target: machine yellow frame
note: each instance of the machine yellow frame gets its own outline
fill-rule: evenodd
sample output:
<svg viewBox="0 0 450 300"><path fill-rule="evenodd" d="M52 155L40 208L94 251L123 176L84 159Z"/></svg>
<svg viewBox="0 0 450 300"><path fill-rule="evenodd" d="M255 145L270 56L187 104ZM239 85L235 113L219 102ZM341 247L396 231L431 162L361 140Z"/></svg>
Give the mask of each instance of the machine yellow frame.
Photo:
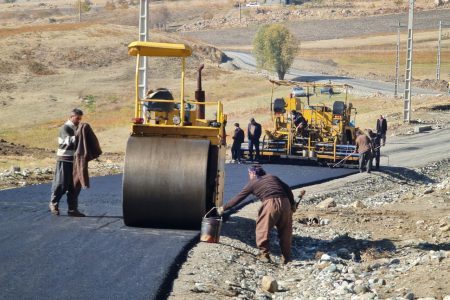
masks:
<svg viewBox="0 0 450 300"><path fill-rule="evenodd" d="M341 150L344 145L338 145L338 135L343 133L345 129L343 123L339 122L337 126L332 122L335 117L332 113L328 111L329 107L324 104L310 104L309 98L310 92L315 91L323 87L330 87L340 89L345 91L345 106L352 110L351 104L348 103L348 90L354 88L350 85L346 84L307 82L280 80L268 80L272 83L271 100L271 119L274 124L273 131L266 131L266 134L270 134L275 140L268 141L272 144L279 138L283 136L287 137L286 140L286 151L284 155L274 150L261 149L262 156L275 156L295 158L300 158L297 154L293 153L293 134L290 122L287 121L285 114L276 114L273 108L274 104L274 90L278 87L286 87L301 86L306 89L307 97L307 101L300 100L292 95L285 100L285 109L287 113L293 110L302 112L310 125L315 124L317 135L320 139L308 137L304 139L305 143L304 149L308 151L308 157L301 157L309 159L322 159L336 161L342 158ZM348 160L356 160L358 157L349 157ZM286 123L283 127L279 127L278 121L282 124ZM279 149L277 148L269 147L268 149ZM263 145L267 142L264 140Z"/></svg>
<svg viewBox="0 0 450 300"><path fill-rule="evenodd" d="M201 70L203 66L199 69L198 86L194 97L195 101L185 100L185 87L186 57L191 56L192 50L188 45L182 44L147 42L131 42L128 47L128 54L136 57L134 116L126 153L123 179L124 199L123 203L125 224L133 226L199 226L206 210L223 205L225 161L225 132L226 116L223 112L223 104L219 101L204 101L204 92L201 88ZM158 89L146 95L139 95L141 56L154 57L172 57L181 59L181 81L180 98L175 100L171 92L166 89ZM205 106L217 107L216 116L210 120L205 119ZM158 164L163 161L170 171L161 171Z"/></svg>
<svg viewBox="0 0 450 300"><path fill-rule="evenodd" d="M135 87L135 119L145 119L142 115L141 105L145 102L162 103L180 103L180 119L185 121L185 104L191 104L209 106L217 106L217 114L216 121L220 123L222 128L226 117L223 113L223 104L219 101L208 101L202 102L185 100L185 81L186 57L191 56L192 50L188 45L182 44L167 43L147 42L136 41L128 44L128 54L131 56L136 56ZM139 80L140 56L161 57L174 57L181 58L181 85L180 100L146 99L140 99L138 91ZM210 140L214 146L223 143L224 138L224 130L219 130L219 134L217 134L218 128L198 125L206 125L206 120L197 119L199 124L186 126L183 121L178 125L163 124L159 125L141 124L133 124L133 134L150 135L183 136L206 138ZM181 128L186 127L192 129L187 132Z"/></svg>

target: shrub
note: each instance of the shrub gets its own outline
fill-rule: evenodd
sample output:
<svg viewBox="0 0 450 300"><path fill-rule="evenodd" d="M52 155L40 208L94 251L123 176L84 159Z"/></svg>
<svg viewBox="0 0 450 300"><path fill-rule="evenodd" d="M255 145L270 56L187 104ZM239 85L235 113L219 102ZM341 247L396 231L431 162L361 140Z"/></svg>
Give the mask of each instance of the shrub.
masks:
<svg viewBox="0 0 450 300"><path fill-rule="evenodd" d="M104 9L110 11L115 10L116 8L116 7L113 1L107 1L105 4Z"/></svg>
<svg viewBox="0 0 450 300"><path fill-rule="evenodd" d="M96 106L96 101L94 96L92 95L86 95L83 99L85 106L89 112L95 112Z"/></svg>
<svg viewBox="0 0 450 300"><path fill-rule="evenodd" d="M128 9L129 5L128 1L126 0L118 0L118 4L121 9Z"/></svg>
<svg viewBox="0 0 450 300"><path fill-rule="evenodd" d="M37 61L31 60L27 65L30 72L36 75L50 75L55 74L55 72L51 70L45 65L42 63Z"/></svg>
<svg viewBox="0 0 450 300"><path fill-rule="evenodd" d="M74 4L74 8L78 11L80 7L80 1L81 3L81 8L82 12L88 12L90 11L92 6L92 2L89 0L77 0Z"/></svg>

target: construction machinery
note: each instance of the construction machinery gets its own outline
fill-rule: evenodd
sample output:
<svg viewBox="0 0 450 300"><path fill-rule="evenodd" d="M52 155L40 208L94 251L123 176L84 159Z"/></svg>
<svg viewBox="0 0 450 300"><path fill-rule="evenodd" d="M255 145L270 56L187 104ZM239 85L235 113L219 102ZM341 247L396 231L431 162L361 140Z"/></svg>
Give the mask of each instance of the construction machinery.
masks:
<svg viewBox="0 0 450 300"><path fill-rule="evenodd" d="M356 127L355 126L356 110L348 100L348 91L353 87L345 84L287 81L279 81L271 80L272 86L272 95L270 105L272 128L265 130L265 134L260 142L260 154L265 160L286 159L296 159L313 160L319 163L332 165L339 161L343 163L352 164L358 160L358 156L355 152ZM279 87L298 87L301 86L305 92L301 97L295 97L292 92L288 97L273 99L274 90ZM319 94L327 94L330 99L338 96L345 98L334 101L331 107L321 103L314 103L312 96ZM248 152L248 146L243 144L244 155Z"/></svg>
<svg viewBox="0 0 450 300"><path fill-rule="evenodd" d="M201 66L198 73L198 89L194 100L185 99L185 61L192 53L191 47L183 44L144 42L132 42L128 47L128 54L136 57L135 111L130 136L127 143L123 180L123 215L125 224L129 226L168 228L200 228L202 218L206 211L213 207L222 205L224 180L225 144L225 132L226 116L223 112L222 102L205 101L205 96L201 86ZM172 92L167 89L158 89L149 91L144 99L138 97L141 56L179 58L181 62L181 76L180 99L174 99ZM209 119L205 118L205 107L211 108L214 116Z"/></svg>

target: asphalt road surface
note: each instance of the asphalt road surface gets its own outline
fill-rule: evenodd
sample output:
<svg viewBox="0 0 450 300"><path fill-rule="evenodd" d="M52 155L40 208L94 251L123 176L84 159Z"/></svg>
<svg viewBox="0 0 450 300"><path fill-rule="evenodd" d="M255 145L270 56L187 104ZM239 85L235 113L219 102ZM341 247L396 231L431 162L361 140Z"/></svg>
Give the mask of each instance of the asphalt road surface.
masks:
<svg viewBox="0 0 450 300"><path fill-rule="evenodd" d="M16 189L0 191L0 299L146 299L163 298L170 288L174 274L187 251L198 239L198 231L168 230L125 227L122 220L121 197L121 175L92 178L91 189L81 191L80 200L80 210L88 214L87 218L70 218L66 216L51 216L47 207L49 199L50 185L45 184ZM306 166L267 165L267 171L279 176L292 186L305 185L350 174L356 171L349 169L335 169ZM225 198L228 199L240 190L247 180L246 165L226 165L226 189ZM65 215L65 202L61 210Z"/></svg>
<svg viewBox="0 0 450 300"><path fill-rule="evenodd" d="M433 130L413 135L396 137L394 140L390 140L389 135L387 138L386 146L381 148L382 160L382 165L387 163L399 167L417 167L436 161L448 158L450 157L450 128L444 128L446 129Z"/></svg>
<svg viewBox="0 0 450 300"><path fill-rule="evenodd" d="M355 78L321 74L304 71L290 67L286 75L286 80L304 81L327 82L330 80L334 83L348 84L354 87L355 92L364 94L368 93L372 94L377 93L390 94L394 94L394 84L375 80L357 79ZM248 53L233 51L225 51L225 54L229 57L233 59L233 63L242 69L253 71L257 70L256 65L256 61L253 55ZM430 90L412 87L412 91L414 95L420 94L429 95L437 95L437 92ZM399 93L401 94L403 90L400 86Z"/></svg>

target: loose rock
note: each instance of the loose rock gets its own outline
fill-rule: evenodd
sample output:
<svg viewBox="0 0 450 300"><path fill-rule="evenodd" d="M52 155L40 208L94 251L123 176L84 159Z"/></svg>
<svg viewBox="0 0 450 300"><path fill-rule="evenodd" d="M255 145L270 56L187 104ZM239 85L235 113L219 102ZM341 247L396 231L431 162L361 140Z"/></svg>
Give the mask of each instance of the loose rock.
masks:
<svg viewBox="0 0 450 300"><path fill-rule="evenodd" d="M274 293L278 291L278 285L277 281L272 277L270 276L263 276L261 283L261 286L262 290L272 293Z"/></svg>
<svg viewBox="0 0 450 300"><path fill-rule="evenodd" d="M336 203L333 198L328 198L319 203L316 207L319 208L323 208L323 209L327 208L336 207Z"/></svg>

